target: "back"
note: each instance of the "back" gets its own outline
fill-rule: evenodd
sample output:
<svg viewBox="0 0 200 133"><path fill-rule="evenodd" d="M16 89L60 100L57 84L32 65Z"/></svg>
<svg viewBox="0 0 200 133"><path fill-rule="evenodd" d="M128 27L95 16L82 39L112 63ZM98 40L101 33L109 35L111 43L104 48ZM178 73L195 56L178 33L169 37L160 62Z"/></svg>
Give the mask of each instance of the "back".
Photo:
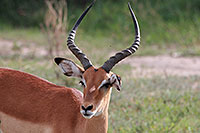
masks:
<svg viewBox="0 0 200 133"><path fill-rule="evenodd" d="M30 74L14 70L4 68L0 68L0 111L8 115L22 120L29 121L36 123L46 123L54 121L60 121L66 117L73 120L75 116L71 116L71 111L79 112L80 103L82 99L82 95L81 92L75 89L66 87L58 86L45 80L39 78Z"/></svg>

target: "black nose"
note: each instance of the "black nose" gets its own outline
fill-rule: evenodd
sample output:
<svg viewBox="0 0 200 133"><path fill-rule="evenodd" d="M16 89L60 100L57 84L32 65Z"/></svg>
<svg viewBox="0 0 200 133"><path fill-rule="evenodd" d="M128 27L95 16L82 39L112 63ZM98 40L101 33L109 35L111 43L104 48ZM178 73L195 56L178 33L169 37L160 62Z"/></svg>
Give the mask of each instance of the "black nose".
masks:
<svg viewBox="0 0 200 133"><path fill-rule="evenodd" d="M88 110L92 110L93 106L94 105L91 105L85 108L86 107L82 106L82 109L86 111Z"/></svg>

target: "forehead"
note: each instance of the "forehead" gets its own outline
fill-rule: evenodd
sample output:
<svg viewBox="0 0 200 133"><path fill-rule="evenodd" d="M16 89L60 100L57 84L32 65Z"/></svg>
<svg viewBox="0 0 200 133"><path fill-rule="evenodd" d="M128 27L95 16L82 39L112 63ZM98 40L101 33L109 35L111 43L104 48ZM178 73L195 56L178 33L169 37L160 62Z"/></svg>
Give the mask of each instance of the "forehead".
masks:
<svg viewBox="0 0 200 133"><path fill-rule="evenodd" d="M91 67L85 71L83 75L83 77L88 85L90 82L92 86L93 85L97 86L101 84L101 83L104 79L108 79L109 78L109 74L105 72L106 71L101 68L96 69L93 67Z"/></svg>

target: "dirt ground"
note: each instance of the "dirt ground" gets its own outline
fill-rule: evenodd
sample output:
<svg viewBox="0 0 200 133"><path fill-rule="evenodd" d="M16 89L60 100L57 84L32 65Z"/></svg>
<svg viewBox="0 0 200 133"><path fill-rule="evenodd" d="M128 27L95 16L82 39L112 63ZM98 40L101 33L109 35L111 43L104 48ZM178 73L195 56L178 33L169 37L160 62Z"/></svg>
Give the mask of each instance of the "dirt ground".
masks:
<svg viewBox="0 0 200 133"><path fill-rule="evenodd" d="M132 72L135 76L140 77L150 77L153 75L158 75L171 76L169 75L183 76L200 75L200 57L175 57L168 55L160 55L158 56L143 56L139 57L135 56L132 56L124 60L122 63L127 64L129 64L132 68ZM32 54L36 56L45 56L48 54L47 50L43 47L35 47L35 46L34 42L29 45L25 45L25 43L20 41L16 42L0 39L0 56L6 56L9 52L9 55L15 54L17 52L21 54L19 55L26 56Z"/></svg>
<svg viewBox="0 0 200 133"><path fill-rule="evenodd" d="M9 40L1 39L0 37L0 56L6 56L9 52L9 56L16 55L18 53L23 56L33 55L38 57L42 56L46 56L48 54L47 49L46 49L43 47L38 47L37 45L37 48L35 43L26 42L22 41L18 41L14 42Z"/></svg>
<svg viewBox="0 0 200 133"><path fill-rule="evenodd" d="M143 76L148 77L154 75L163 75L168 76L173 75L180 76L184 76L199 75L200 77L200 57L174 57L167 55L161 55L159 56L148 56L136 57L132 56L132 57L127 59L124 61L122 62L125 63L130 64L132 67L132 73L134 73L134 75L140 76L144 77Z"/></svg>

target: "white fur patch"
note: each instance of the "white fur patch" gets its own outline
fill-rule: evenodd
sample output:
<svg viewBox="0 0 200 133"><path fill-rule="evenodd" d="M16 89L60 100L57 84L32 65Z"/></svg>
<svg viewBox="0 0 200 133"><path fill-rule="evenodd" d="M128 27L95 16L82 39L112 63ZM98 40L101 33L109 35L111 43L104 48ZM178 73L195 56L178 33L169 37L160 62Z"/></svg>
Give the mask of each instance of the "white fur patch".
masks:
<svg viewBox="0 0 200 133"><path fill-rule="evenodd" d="M84 83L85 88L87 88L87 86L86 82L84 78L83 77L81 81Z"/></svg>
<svg viewBox="0 0 200 133"><path fill-rule="evenodd" d="M95 114L96 112L87 111L87 114L91 114L88 116L84 115L85 113L84 109L83 111L82 109L80 112L84 118L88 119L92 118Z"/></svg>
<svg viewBox="0 0 200 133"><path fill-rule="evenodd" d="M112 87L115 87L119 92L121 89L121 82L120 82L115 74L112 74L110 78L107 80L103 80L99 87L97 88L99 89L105 84L109 82L110 82L111 85L112 83Z"/></svg>
<svg viewBox="0 0 200 133"><path fill-rule="evenodd" d="M99 85L98 89L100 89L104 84L108 82L107 80L103 80L101 84Z"/></svg>
<svg viewBox="0 0 200 133"><path fill-rule="evenodd" d="M91 93L95 91L96 89L94 85L92 88L90 88L89 92Z"/></svg>
<svg viewBox="0 0 200 133"><path fill-rule="evenodd" d="M20 120L8 115L1 112L0 111L1 123L0 129L1 133L3 133L2 131L3 129L4 133L53 133L53 127L52 127L49 125L45 125L38 123L38 124L26 121Z"/></svg>
<svg viewBox="0 0 200 133"><path fill-rule="evenodd" d="M3 133L1 129L0 128L0 133Z"/></svg>

